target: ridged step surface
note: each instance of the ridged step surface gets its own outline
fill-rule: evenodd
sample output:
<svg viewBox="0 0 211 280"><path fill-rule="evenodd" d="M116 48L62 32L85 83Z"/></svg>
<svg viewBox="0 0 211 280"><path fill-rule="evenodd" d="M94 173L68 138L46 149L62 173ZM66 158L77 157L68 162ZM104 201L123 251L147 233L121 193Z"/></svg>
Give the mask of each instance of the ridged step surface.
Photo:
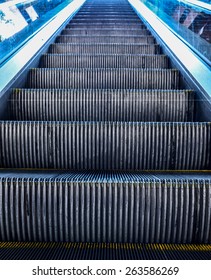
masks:
<svg viewBox="0 0 211 280"><path fill-rule="evenodd" d="M0 198L4 203L0 203L1 241L59 241L82 242L129 242L152 243L196 243L200 242L211 243L211 202L209 198L211 194L211 183L210 176L206 179L197 178L197 175L182 175L178 181L172 173L166 180L159 179L160 175L152 174L90 173L80 173L56 174L55 178L47 179L40 174L40 178L34 178L25 172L25 178L15 177L4 177L0 179Z"/></svg>
<svg viewBox="0 0 211 280"><path fill-rule="evenodd" d="M131 16L129 15L136 16L137 18L137 14L133 11L131 9L131 11L120 9L117 11L117 9L113 10L114 11L98 10L94 10L94 9L91 11L87 11L89 10L85 11L85 10L83 11L79 10L77 13L77 16L81 16L85 17L89 15L94 16L108 16L106 17L110 16L115 17L119 15L124 15Z"/></svg>
<svg viewBox="0 0 211 280"><path fill-rule="evenodd" d="M120 36L130 35L131 36L141 36L146 35L146 36L151 34L149 30L145 29L140 29L142 30L136 29L126 30L122 29L117 30L113 29L105 29L103 30L98 28L88 29L77 29L65 28L61 33L61 35L80 35L85 36L83 35L97 36L101 35L102 36L111 36L115 35Z"/></svg>
<svg viewBox="0 0 211 280"><path fill-rule="evenodd" d="M137 55L142 54L142 55L147 54L160 54L160 46L156 44L130 44L106 43L87 43L89 44L82 43L78 44L74 43L66 43L68 44L62 43L56 43L58 44L54 44L50 45L49 49L49 53L65 53L86 54L139 54Z"/></svg>
<svg viewBox="0 0 211 280"><path fill-rule="evenodd" d="M0 121L0 168L58 168L84 170L183 170L205 170L210 168L210 160L211 150L210 143L211 123L170 123L160 122L156 123L138 122L24 122Z"/></svg>
<svg viewBox="0 0 211 280"><path fill-rule="evenodd" d="M179 89L179 71L174 69L153 69L121 68L117 69L113 68L109 68L103 69L104 68L87 69L83 68L79 69L62 68L38 68L30 70L28 76L27 87L34 88L50 88L71 89L69 88L78 89Z"/></svg>
<svg viewBox="0 0 211 280"><path fill-rule="evenodd" d="M154 44L155 42L155 40L153 36L146 36L142 35L138 36L129 36L131 35L125 36L113 35L111 36L107 35L103 36L103 35L92 36L88 36L84 35L85 36L79 35L61 35L57 37L56 42L59 43L124 43L129 43L133 44L134 43L151 44L149 43Z"/></svg>
<svg viewBox="0 0 211 280"><path fill-rule="evenodd" d="M125 55L93 54L92 55L88 54L64 54L66 55L58 54L44 54L41 59L40 67L47 68L160 68L160 69L164 68L168 68L168 57L164 55Z"/></svg>
<svg viewBox="0 0 211 280"><path fill-rule="evenodd" d="M128 243L86 243L52 242L0 242L0 259L3 260L73 260L181 260L211 260L211 245L207 244L158 244Z"/></svg>
<svg viewBox="0 0 211 280"><path fill-rule="evenodd" d="M10 101L11 118L19 120L35 120L83 121L87 120L92 121L191 121L193 117L194 95L192 91L178 90L147 90L145 91L135 90L58 90L54 89L50 90L36 89L18 89L13 91Z"/></svg>
<svg viewBox="0 0 211 280"><path fill-rule="evenodd" d="M93 23L99 24L110 23L114 24L117 23L121 24L121 23L129 25L130 24L138 23L142 23L139 18L133 19L127 19L122 18L118 19L118 18L111 19L106 18L108 19L98 18L100 19L90 18L91 19L81 18L82 19L73 18L71 21L71 23L82 23L86 24Z"/></svg>
<svg viewBox="0 0 211 280"><path fill-rule="evenodd" d="M104 17L109 21L115 19L115 20L130 21L132 22L135 21L135 20L140 22L140 20L138 16L134 14L133 15L117 14L114 15L112 19L110 15L109 16L109 13L102 16L102 15L95 14L93 18L93 15L87 15L85 16L76 14L73 20L91 20L93 19L95 21L102 20L103 17ZM109 17L110 16L110 19Z"/></svg>
<svg viewBox="0 0 211 280"><path fill-rule="evenodd" d="M144 24L140 23L126 24L128 23L111 23L107 22L103 23L92 23L94 22L86 23L79 23L81 22L75 23L71 22L70 24L67 24L66 28L77 29L86 29L88 30L94 28L92 29L101 28L102 30L105 29L123 29L121 28L130 29L140 29L138 30L146 29L146 27Z"/></svg>

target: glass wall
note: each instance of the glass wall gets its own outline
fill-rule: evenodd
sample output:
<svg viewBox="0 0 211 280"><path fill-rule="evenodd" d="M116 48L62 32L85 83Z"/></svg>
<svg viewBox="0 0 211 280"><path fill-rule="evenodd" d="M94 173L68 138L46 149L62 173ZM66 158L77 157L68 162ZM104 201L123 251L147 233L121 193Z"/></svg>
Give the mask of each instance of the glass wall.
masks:
<svg viewBox="0 0 211 280"><path fill-rule="evenodd" d="M195 0L187 0L182 1L172 0L141 0L147 6L155 13L183 40L196 52L198 53L205 62L211 66L211 0L205 0L201 1Z"/></svg>
<svg viewBox="0 0 211 280"><path fill-rule="evenodd" d="M14 0L8 1L0 0L0 64L4 62L13 52L23 44L63 8L73 0ZM184 0L180 1L176 0L140 0L163 20L169 27L198 53L211 66L211 0L205 0L201 1L197 0Z"/></svg>
<svg viewBox="0 0 211 280"><path fill-rule="evenodd" d="M73 0L22 0L18 0L6 1L0 0L0 64L4 63L9 56L11 55L23 44L50 20L62 9Z"/></svg>

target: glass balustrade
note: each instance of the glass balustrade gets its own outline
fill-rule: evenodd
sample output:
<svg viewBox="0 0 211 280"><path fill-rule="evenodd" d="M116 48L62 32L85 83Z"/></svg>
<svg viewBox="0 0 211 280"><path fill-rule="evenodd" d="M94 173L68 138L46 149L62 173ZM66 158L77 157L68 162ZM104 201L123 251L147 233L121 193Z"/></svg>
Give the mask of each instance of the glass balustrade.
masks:
<svg viewBox="0 0 211 280"><path fill-rule="evenodd" d="M195 0L184 0L180 1L174 0L140 0L149 8L175 33L187 44L192 48L192 50L198 54L207 64L211 65L211 0L205 0L201 1Z"/></svg>
<svg viewBox="0 0 211 280"><path fill-rule="evenodd" d="M211 66L211 0L205 0L201 1L195 0L184 0L180 1L174 0L140 0L156 14L165 24L196 52ZM0 64L2 63L23 44L59 12L63 8L73 0L28 0L22 1L18 0L6 1L0 0Z"/></svg>
<svg viewBox="0 0 211 280"><path fill-rule="evenodd" d="M0 64L4 63L10 56L28 40L35 34L47 23L56 16L56 14L73 0L28 0L22 1L18 0L6 1L0 0Z"/></svg>

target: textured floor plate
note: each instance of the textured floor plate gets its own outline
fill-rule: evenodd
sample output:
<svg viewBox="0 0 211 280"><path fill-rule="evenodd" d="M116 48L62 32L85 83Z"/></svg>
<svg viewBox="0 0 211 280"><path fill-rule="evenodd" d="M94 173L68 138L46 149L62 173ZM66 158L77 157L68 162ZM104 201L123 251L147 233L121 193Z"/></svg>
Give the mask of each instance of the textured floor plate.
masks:
<svg viewBox="0 0 211 280"><path fill-rule="evenodd" d="M189 244L181 244L175 245L167 244L143 244L103 243L51 243L43 242L45 243L19 242L0 242L0 260L57 260L61 259L66 260L211 260L211 245Z"/></svg>

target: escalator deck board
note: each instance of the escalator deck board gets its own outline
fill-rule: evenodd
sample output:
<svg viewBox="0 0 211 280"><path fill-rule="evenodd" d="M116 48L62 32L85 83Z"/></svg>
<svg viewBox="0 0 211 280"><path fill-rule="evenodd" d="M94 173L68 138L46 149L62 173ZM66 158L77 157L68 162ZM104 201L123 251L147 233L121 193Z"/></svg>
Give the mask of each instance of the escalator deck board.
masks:
<svg viewBox="0 0 211 280"><path fill-rule="evenodd" d="M194 260L211 260L211 245L197 244L147 244L131 243L133 244L125 243L68 243L64 242L60 243L52 242L0 242L0 260L7 260L56 260L60 259L65 260L141 260Z"/></svg>

